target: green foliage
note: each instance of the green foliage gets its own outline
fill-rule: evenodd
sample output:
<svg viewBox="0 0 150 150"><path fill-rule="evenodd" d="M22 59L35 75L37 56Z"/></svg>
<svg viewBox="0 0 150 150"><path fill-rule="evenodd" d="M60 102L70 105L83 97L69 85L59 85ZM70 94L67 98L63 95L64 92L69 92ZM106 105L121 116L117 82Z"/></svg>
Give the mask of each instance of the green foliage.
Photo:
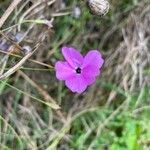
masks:
<svg viewBox="0 0 150 150"><path fill-rule="evenodd" d="M93 112L85 114L81 116L76 120L74 122L71 129L71 134L73 135L72 140L73 141L69 143L69 147L72 148L80 150L85 150L89 148L89 147L93 147L90 149L99 150L105 150L106 147L111 150L142 150L144 149L144 145L141 143L143 139L150 139L149 128L147 125L150 124L150 120L146 118L143 119L139 118L135 118L131 116L131 112L122 112L114 118L112 119L110 123L105 126L100 135L97 135L97 128L99 124L99 123L103 123L103 119L99 116L94 113L99 112L104 115L106 112L99 109ZM87 118L86 114L87 115L93 115L91 114L95 115L95 117ZM88 125L89 130L86 129L88 128L84 125ZM148 127L146 128L142 128L146 126ZM149 146L148 144L146 147L148 148ZM144 117L143 115L139 117ZM146 123L145 119L147 119ZM104 120L107 119L106 117ZM147 123L149 124L144 124Z"/></svg>

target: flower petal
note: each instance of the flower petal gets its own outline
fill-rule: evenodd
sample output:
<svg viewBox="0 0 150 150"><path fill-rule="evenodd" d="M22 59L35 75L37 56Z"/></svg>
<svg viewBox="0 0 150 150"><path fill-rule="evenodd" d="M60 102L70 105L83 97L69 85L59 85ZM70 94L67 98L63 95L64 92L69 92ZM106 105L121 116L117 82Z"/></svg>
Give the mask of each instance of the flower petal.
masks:
<svg viewBox="0 0 150 150"><path fill-rule="evenodd" d="M57 61L55 65L56 75L57 79L61 80L65 80L70 77L74 75L75 74L74 71L67 62L62 61L58 61L58 63Z"/></svg>
<svg viewBox="0 0 150 150"><path fill-rule="evenodd" d="M94 68L99 68L99 70L102 66L104 62L104 59L102 57L100 52L96 50L92 50L88 52L84 58L83 64L82 68L84 68L88 66L90 66Z"/></svg>
<svg viewBox="0 0 150 150"><path fill-rule="evenodd" d="M79 66L83 63L83 57L80 53L80 52L75 49L71 47L63 47L62 49L62 53L67 62L74 68L75 68Z"/></svg>
<svg viewBox="0 0 150 150"><path fill-rule="evenodd" d="M89 85L90 85L94 83L96 79L96 77L92 76L87 76L83 75L84 78L88 86Z"/></svg>
<svg viewBox="0 0 150 150"><path fill-rule="evenodd" d="M85 80L82 75L75 75L71 77L65 81L66 86L73 92L81 93L85 91L87 87L87 84Z"/></svg>
<svg viewBox="0 0 150 150"><path fill-rule="evenodd" d="M82 74L83 74L85 78L89 78L98 76L100 73L100 69L97 67L93 65L88 65L82 69Z"/></svg>

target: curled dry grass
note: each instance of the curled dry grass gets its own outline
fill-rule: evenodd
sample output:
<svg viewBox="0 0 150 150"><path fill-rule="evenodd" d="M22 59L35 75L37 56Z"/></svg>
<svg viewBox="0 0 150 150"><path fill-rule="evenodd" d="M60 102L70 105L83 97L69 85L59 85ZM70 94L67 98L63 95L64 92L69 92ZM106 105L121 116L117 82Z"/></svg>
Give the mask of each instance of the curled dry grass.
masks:
<svg viewBox="0 0 150 150"><path fill-rule="evenodd" d="M128 92L134 92L135 90L139 90L141 89L150 83L150 79L149 74L146 74L146 70L148 70L150 65L150 52L149 47L150 31L148 27L149 26L150 14L150 5L146 5L142 4L141 6L135 9L135 11L131 12L129 16L126 21L125 25L121 28L122 32L122 37L123 39L116 48L111 51L110 52L107 57L105 67L106 65L106 72L105 76L109 77L110 81L115 81L115 83ZM108 103L111 103L112 98L114 98L115 93L111 93L109 98Z"/></svg>

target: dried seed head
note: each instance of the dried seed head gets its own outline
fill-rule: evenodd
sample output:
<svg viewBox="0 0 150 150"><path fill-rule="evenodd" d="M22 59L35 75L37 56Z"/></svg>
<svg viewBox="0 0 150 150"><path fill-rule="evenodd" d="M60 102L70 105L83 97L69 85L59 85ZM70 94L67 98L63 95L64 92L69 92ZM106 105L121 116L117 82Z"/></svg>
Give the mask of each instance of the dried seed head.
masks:
<svg viewBox="0 0 150 150"><path fill-rule="evenodd" d="M109 8L109 4L107 0L87 0L87 6L89 7L92 14L100 16L103 16L108 12Z"/></svg>

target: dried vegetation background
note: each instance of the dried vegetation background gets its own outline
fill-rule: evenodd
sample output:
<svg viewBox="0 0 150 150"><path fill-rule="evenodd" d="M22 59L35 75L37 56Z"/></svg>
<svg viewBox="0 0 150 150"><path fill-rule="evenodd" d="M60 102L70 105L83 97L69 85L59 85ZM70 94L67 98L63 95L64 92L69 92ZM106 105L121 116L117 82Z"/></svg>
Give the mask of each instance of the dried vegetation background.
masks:
<svg viewBox="0 0 150 150"><path fill-rule="evenodd" d="M54 0L0 0L0 130L0 149L9 150L87 150L150 150L150 119L149 115L150 111L150 4L149 0L128 0L124 1L110 0L110 12L103 17L100 17L91 15L84 1ZM99 49L102 53L105 59L105 63L101 71L101 75L93 86L89 87L87 91L80 95L71 93L65 86L63 82L59 82L55 77L54 64L57 60L62 58L60 51L61 45L71 45L77 47L84 54L90 49Z"/></svg>

